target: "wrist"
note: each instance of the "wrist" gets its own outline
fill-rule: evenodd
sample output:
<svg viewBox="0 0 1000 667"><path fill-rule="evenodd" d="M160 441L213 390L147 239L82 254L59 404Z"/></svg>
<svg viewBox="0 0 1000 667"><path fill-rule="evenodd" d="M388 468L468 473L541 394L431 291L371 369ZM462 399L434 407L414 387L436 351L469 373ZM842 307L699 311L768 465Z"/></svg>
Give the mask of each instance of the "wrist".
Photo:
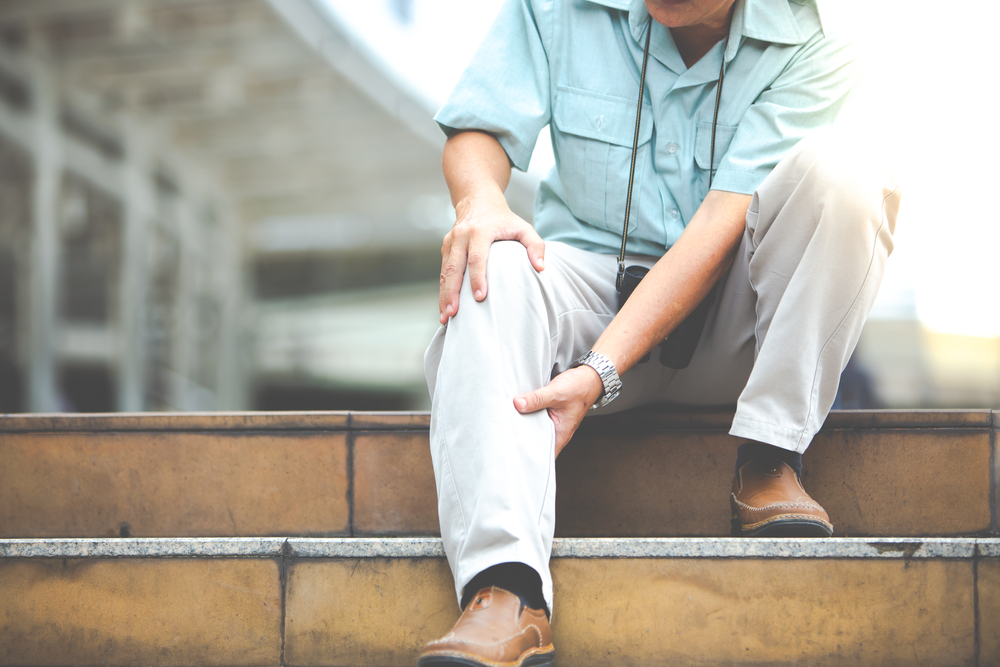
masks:
<svg viewBox="0 0 1000 667"><path fill-rule="evenodd" d="M456 219L461 220L471 215L477 210L488 208L507 207L505 195L496 183L485 183L475 187L472 191L458 199L455 205Z"/></svg>
<svg viewBox="0 0 1000 667"><path fill-rule="evenodd" d="M602 398L605 392L603 381L598 371L594 368L585 364L582 364L575 367L581 370L582 377L586 377L586 389L585 398L590 405L595 404Z"/></svg>
<svg viewBox="0 0 1000 667"><path fill-rule="evenodd" d="M588 351L574 362L571 368L582 366L589 366L596 374L600 382L599 393L591 409L603 407L616 398L620 392L622 384L614 365L607 356L593 351Z"/></svg>

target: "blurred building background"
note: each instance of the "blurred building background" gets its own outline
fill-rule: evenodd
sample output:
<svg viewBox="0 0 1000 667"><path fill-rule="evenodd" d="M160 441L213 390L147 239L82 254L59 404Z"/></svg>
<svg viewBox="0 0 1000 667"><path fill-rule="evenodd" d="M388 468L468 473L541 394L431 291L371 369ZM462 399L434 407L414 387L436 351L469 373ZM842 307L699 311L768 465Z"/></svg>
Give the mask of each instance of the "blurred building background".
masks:
<svg viewBox="0 0 1000 667"><path fill-rule="evenodd" d="M454 218L439 166L443 137L430 118L490 23L500 1L396 0L0 0L0 412L258 409L415 409L428 405L420 358L435 328L440 240ZM950 163L987 176L964 151L989 156L995 133L968 147L953 119L912 98L935 68L919 36L933 28L899 2L878 0L863 7L882 50L874 54L875 71L893 71L860 106L867 127L893 127L905 138L897 153L912 168L890 276L844 380L841 407L1000 407L1000 320L990 246L997 212L953 193L968 185ZM533 185L552 162L544 130L529 174L518 174L507 193L514 209L529 220ZM927 130L921 146L903 120ZM969 327L963 315L979 314Z"/></svg>
<svg viewBox="0 0 1000 667"><path fill-rule="evenodd" d="M260 408L405 408L425 403L420 355L436 326L436 290L441 237L453 212L440 172L441 137L425 101L416 99L352 46L350 35L323 5L306 0L3 0L0 4L0 411L202 410Z"/></svg>

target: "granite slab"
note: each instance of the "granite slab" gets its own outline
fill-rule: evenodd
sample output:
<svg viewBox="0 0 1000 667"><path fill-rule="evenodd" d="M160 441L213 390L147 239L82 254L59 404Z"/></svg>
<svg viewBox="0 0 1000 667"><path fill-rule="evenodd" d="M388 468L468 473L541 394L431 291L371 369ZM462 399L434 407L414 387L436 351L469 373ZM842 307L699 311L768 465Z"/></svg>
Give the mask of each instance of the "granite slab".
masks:
<svg viewBox="0 0 1000 667"><path fill-rule="evenodd" d="M213 557L262 558L281 557L286 538L111 538L91 539L53 538L49 539L12 539L0 540L0 558L155 558L178 557L198 558Z"/></svg>
<svg viewBox="0 0 1000 667"><path fill-rule="evenodd" d="M827 539L653 538L564 538L554 540L552 557L559 559L717 558L826 558L847 559L868 558L945 559L1000 558L1000 538L833 538ZM181 538L15 539L0 540L0 558L269 558L282 557L307 558L443 558L445 554L440 538L270 538Z"/></svg>
<svg viewBox="0 0 1000 667"><path fill-rule="evenodd" d="M291 555L300 558L445 558L445 552L440 538L428 537L409 538L292 538L288 540Z"/></svg>
<svg viewBox="0 0 1000 667"><path fill-rule="evenodd" d="M743 539L739 538L591 538L573 539L556 540L553 550L553 558L971 558L976 555L977 538L840 538L818 539L770 538Z"/></svg>

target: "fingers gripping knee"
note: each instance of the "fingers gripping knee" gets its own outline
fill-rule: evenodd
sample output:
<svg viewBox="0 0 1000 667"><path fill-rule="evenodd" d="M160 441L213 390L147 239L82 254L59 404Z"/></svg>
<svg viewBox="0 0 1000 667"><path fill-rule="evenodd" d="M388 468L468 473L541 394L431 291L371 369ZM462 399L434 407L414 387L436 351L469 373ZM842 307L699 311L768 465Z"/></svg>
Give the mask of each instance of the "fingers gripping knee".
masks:
<svg viewBox="0 0 1000 667"><path fill-rule="evenodd" d="M537 278L537 273L531 265L526 248L518 241L499 241L491 244L486 263L486 278L489 285L489 298L501 298L513 289L520 293L531 282L535 282ZM467 272L463 282L462 290L464 294L471 294L471 287L470 278Z"/></svg>

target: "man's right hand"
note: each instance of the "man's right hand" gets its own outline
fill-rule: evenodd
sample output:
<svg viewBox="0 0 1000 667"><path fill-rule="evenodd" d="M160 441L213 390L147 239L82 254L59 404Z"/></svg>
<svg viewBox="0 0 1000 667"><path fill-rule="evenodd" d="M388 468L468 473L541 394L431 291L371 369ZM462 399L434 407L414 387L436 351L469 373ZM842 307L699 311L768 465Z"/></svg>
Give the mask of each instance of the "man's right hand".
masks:
<svg viewBox="0 0 1000 667"><path fill-rule="evenodd" d="M451 231L445 236L442 248L442 265L440 277L439 306L440 320L443 325L458 312L460 291L465 272L468 268L473 297L480 302L487 297L486 265L490 247L494 241L513 240L522 243L526 248L530 262L537 272L544 270L544 243L533 227L510 210L503 193L510 177L510 166L505 152L497 140L488 134L476 132L464 132L453 136L446 142L444 156L444 172L455 203L456 221Z"/></svg>

